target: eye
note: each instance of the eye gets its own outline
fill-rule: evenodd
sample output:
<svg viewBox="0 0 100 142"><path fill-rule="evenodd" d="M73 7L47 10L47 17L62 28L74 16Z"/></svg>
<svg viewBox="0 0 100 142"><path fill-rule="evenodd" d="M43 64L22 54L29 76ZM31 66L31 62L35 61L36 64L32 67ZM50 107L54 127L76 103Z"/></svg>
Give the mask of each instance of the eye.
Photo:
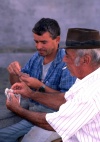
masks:
<svg viewBox="0 0 100 142"><path fill-rule="evenodd" d="M46 41L42 41L43 44L46 44L48 42Z"/></svg>
<svg viewBox="0 0 100 142"><path fill-rule="evenodd" d="M38 44L38 41L34 40L36 44L37 42Z"/></svg>
<svg viewBox="0 0 100 142"><path fill-rule="evenodd" d="M64 56L68 57L68 53L66 52L65 51L66 55Z"/></svg>

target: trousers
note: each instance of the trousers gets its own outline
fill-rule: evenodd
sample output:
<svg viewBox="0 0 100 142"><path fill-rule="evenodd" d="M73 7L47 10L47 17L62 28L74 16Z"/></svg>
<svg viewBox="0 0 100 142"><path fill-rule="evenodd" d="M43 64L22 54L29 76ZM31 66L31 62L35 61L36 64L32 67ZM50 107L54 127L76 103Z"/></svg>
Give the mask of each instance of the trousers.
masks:
<svg viewBox="0 0 100 142"><path fill-rule="evenodd" d="M0 142L18 142L18 138L25 135L26 134L31 130L32 127L33 129L34 125L32 123L24 119L19 122L15 124L8 127L6 127L2 129L0 129ZM38 106L34 104L35 105L30 107L32 108L29 108L33 111L40 112L51 112L55 111L53 110L41 105L38 105ZM42 134L42 131L38 131L41 132Z"/></svg>
<svg viewBox="0 0 100 142"><path fill-rule="evenodd" d="M26 134L25 135L21 142L50 142L56 139L60 138L60 137L56 132L45 130L39 127L35 126L33 127L32 127L30 131Z"/></svg>
<svg viewBox="0 0 100 142"><path fill-rule="evenodd" d="M11 126L1 129L0 130L0 142L18 142L18 138L24 135L29 132L29 131L33 125L29 122L23 119L24 120L22 120L19 122Z"/></svg>

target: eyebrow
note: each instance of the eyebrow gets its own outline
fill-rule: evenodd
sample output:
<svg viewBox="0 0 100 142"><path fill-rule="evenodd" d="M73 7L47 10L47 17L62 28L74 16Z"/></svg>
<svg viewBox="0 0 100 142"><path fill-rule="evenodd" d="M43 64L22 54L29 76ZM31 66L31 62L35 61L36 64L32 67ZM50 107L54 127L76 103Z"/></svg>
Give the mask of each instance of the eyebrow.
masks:
<svg viewBox="0 0 100 142"><path fill-rule="evenodd" d="M47 42L47 40L41 40L37 41L39 40L34 40L36 43L36 41L39 42Z"/></svg>

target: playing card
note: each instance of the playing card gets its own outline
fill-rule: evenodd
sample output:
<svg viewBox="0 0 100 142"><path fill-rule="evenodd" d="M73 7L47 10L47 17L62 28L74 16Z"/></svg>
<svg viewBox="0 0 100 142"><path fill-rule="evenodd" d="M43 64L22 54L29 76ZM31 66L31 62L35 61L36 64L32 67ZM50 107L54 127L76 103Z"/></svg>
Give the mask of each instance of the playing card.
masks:
<svg viewBox="0 0 100 142"><path fill-rule="evenodd" d="M10 100L11 99L10 94L11 93L13 93L13 90L11 89L6 88L5 90L5 94L8 99ZM19 102L20 104L21 96L20 94L19 94L14 94L16 98L17 97Z"/></svg>

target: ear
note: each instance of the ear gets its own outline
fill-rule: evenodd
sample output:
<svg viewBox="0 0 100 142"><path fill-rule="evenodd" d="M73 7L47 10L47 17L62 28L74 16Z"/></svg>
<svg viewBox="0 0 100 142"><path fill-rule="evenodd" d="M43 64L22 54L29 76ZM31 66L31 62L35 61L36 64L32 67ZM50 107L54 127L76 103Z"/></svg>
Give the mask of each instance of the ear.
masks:
<svg viewBox="0 0 100 142"><path fill-rule="evenodd" d="M57 36L56 39L56 40L59 44L60 40L60 36Z"/></svg>
<svg viewBox="0 0 100 142"><path fill-rule="evenodd" d="M91 56L87 54L83 56L81 62L82 63L85 65L86 65L90 64L91 60Z"/></svg>

